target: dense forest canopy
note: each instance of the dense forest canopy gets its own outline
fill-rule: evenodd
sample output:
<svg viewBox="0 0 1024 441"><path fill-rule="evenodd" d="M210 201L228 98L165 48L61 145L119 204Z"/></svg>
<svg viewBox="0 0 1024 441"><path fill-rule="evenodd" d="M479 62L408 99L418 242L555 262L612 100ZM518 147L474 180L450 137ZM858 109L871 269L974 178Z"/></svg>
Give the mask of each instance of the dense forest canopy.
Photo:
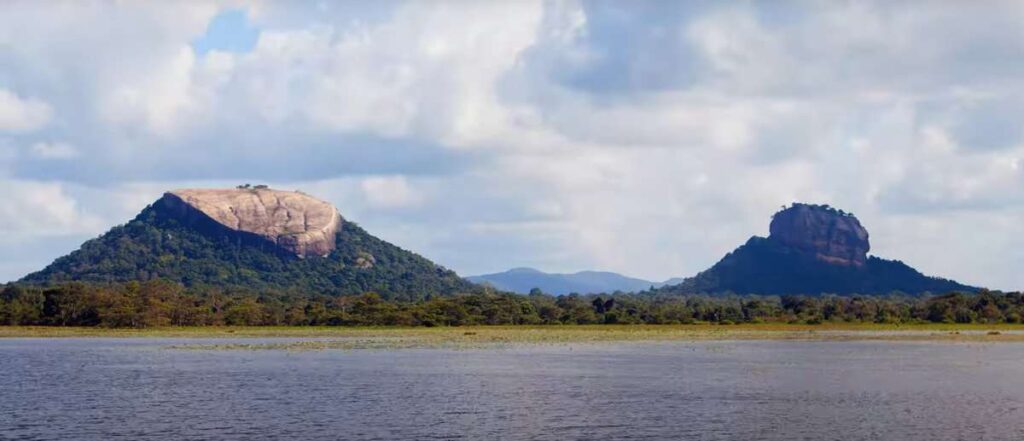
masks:
<svg viewBox="0 0 1024 441"><path fill-rule="evenodd" d="M0 289L0 324L126 327L232 325L316 325L427 326L553 324L684 324L706 322L726 324L771 322L794 323L853 322L893 323L1020 323L1024 314L1024 294L982 291L975 294L955 293L933 296L890 295L886 296L688 296L648 294L576 295L552 296L536 291L526 296L488 291L443 296L423 296L414 301L388 300L373 292L350 296L299 296L277 291L186 287L163 279L140 282L97 284L74 282L44 286L11 284Z"/></svg>
<svg viewBox="0 0 1024 441"><path fill-rule="evenodd" d="M24 283L57 283L67 281L102 283L167 279L188 287L207 288L264 290L301 295L312 292L334 295L352 295L371 291L379 293L383 298L409 301L421 299L426 296L479 291L479 287L464 280L452 271L437 265L425 258L375 237L353 222L344 222L336 236L337 247L328 256L301 258L281 252L265 240L232 232L215 222L185 225L176 214L165 211L161 205L155 204L143 210L134 220L84 244L80 249L60 258L44 269L25 277Z"/></svg>
<svg viewBox="0 0 1024 441"><path fill-rule="evenodd" d="M821 261L814 257L795 252L791 249L777 244L769 238L753 237L745 244L727 255L711 268L677 285L660 288L659 292L673 294L738 292L776 295L832 293L847 294L882 294L894 291L913 293L930 293L955 291L968 292L978 289L950 280L927 276L898 260L887 260L870 255L862 267L835 265Z"/></svg>

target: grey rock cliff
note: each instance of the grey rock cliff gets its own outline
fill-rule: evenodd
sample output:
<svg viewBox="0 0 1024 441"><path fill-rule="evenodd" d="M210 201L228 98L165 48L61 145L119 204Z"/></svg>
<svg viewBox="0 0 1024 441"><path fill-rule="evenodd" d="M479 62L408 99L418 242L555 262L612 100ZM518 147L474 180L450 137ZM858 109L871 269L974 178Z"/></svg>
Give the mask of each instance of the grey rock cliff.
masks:
<svg viewBox="0 0 1024 441"><path fill-rule="evenodd" d="M165 206L179 212L183 219L206 217L229 229L259 236L289 252L301 257L314 256L325 256L335 249L335 236L343 220L333 205L299 192L280 191L264 188L246 189L182 189L165 193L160 202Z"/></svg>
<svg viewBox="0 0 1024 441"><path fill-rule="evenodd" d="M840 265L863 266L867 261L867 254L870 249L868 232L854 216L822 205L796 204L775 214L770 225L770 235L769 239L804 253L812 255L820 261Z"/></svg>

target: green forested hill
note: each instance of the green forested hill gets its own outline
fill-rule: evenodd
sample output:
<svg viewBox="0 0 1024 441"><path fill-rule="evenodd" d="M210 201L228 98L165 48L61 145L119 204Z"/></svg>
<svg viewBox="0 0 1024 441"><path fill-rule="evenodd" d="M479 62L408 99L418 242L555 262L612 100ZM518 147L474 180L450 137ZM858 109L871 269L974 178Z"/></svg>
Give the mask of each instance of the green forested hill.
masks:
<svg viewBox="0 0 1024 441"><path fill-rule="evenodd" d="M849 266L829 264L780 244L771 238L753 237L745 244L728 254L715 265L678 285L664 287L656 291L663 294L725 293L774 295L795 294L858 294L877 295L898 292L913 294L959 292L973 292L979 289L950 280L927 276L900 261L882 259L874 256L868 257L864 266Z"/></svg>
<svg viewBox="0 0 1024 441"><path fill-rule="evenodd" d="M80 249L60 258L42 270L24 277L23 282L40 283L70 281L103 282L162 279L178 282L189 287L234 287L250 291L271 290L299 295L345 295L376 292L386 299L416 300L429 296L479 291L478 287L423 257L372 236L354 223L344 222L336 237L336 249L327 256L301 258L282 252L271 244L257 237L229 230L214 222L187 225L156 204L147 208L133 220L85 243Z"/></svg>

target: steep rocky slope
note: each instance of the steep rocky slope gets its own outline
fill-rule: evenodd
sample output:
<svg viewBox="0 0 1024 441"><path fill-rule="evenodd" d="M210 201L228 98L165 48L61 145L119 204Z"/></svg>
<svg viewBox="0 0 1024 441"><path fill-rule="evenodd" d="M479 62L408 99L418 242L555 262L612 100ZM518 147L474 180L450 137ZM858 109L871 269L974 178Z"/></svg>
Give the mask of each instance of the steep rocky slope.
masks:
<svg viewBox="0 0 1024 441"><path fill-rule="evenodd" d="M254 234L263 238L300 257L311 255L325 256L335 248L335 236L341 224L341 216L332 205L299 192L278 191L266 188L250 189L185 189L168 192L157 202L166 210L174 213L186 224L212 220L232 230Z"/></svg>
<svg viewBox="0 0 1024 441"><path fill-rule="evenodd" d="M803 204L796 204L775 214L770 224L770 238L780 244L812 256L821 261L841 265L863 266L867 261L867 253L870 249L868 232L853 215L836 210L830 210L822 206Z"/></svg>

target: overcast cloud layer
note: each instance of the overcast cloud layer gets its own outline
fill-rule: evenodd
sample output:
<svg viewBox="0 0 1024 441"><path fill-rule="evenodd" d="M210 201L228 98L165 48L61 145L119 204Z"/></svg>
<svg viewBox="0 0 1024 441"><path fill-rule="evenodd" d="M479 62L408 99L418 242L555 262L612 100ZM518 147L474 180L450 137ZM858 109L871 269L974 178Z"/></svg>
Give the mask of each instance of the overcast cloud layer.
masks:
<svg viewBox="0 0 1024 441"><path fill-rule="evenodd" d="M1000 289L1024 289L1024 3L1018 2L525 2L305 4L304 2L4 2L0 27L0 280L17 279L135 214L167 189L191 186L230 186L246 182L301 189L337 204L343 215L378 235L467 275L529 265L551 271L605 269L651 279L693 275L754 234L766 235L770 214L792 201L827 203L856 214L871 232L872 254L903 260L927 273Z"/></svg>

